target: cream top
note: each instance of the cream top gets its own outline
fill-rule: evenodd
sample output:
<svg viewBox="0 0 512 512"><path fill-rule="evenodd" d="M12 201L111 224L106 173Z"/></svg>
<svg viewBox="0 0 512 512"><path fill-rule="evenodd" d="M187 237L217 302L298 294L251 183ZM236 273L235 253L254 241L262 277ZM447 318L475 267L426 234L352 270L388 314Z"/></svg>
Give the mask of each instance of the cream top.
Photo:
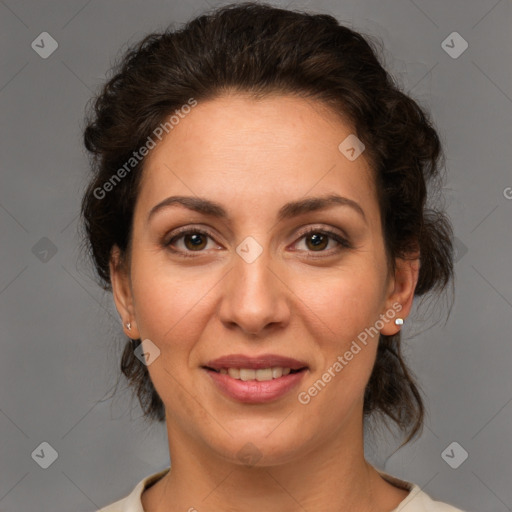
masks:
<svg viewBox="0 0 512 512"><path fill-rule="evenodd" d="M445 503L433 500L416 485L399 479L379 470L380 475L388 482L398 487L409 491L409 495L391 512L463 512L463 511ZM146 477L137 484L128 496L105 507L95 512L145 512L142 506L141 497L144 490L154 484L170 470L170 467L159 472Z"/></svg>

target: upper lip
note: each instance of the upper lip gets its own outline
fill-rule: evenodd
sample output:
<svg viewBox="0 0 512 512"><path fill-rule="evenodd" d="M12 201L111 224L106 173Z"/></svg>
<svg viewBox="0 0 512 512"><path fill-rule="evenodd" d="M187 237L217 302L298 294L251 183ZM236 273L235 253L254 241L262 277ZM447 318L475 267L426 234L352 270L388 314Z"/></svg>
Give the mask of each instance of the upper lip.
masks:
<svg viewBox="0 0 512 512"><path fill-rule="evenodd" d="M219 370L223 368L233 368L256 369L260 369L272 367L278 367L289 368L293 370L297 370L307 367L306 363L289 357L272 354L266 354L252 357L241 354L232 354L217 358L206 363L204 366L215 370Z"/></svg>

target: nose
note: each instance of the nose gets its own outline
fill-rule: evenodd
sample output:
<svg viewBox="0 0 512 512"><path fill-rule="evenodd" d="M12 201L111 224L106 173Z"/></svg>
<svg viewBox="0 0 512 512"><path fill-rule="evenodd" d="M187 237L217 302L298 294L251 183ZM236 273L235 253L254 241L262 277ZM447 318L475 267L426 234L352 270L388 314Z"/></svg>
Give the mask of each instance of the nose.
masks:
<svg viewBox="0 0 512 512"><path fill-rule="evenodd" d="M221 320L227 328L232 329L239 328L246 334L261 336L267 335L270 331L282 328L289 324L290 314L290 293L283 271L280 272L277 264L273 262L268 250L264 249L262 253L253 261L247 260L237 254L233 257L233 266L223 281L222 297L219 309L219 315Z"/></svg>

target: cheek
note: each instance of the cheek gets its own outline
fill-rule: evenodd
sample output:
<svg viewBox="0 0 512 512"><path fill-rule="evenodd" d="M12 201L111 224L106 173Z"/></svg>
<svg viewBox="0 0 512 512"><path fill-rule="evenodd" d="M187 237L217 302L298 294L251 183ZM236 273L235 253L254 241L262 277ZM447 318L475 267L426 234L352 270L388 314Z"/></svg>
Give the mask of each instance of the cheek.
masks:
<svg viewBox="0 0 512 512"><path fill-rule="evenodd" d="M313 275L303 274L296 280L295 294L300 297L303 305L303 313L317 319L317 323L323 328L322 333L338 348L353 339L367 327L374 324L380 312L382 297L381 290L383 283L375 267L358 268L352 266L345 269L337 269L331 272Z"/></svg>
<svg viewBox="0 0 512 512"><path fill-rule="evenodd" d="M301 390L307 394L302 396L305 403L308 399L318 415L340 419L348 414L348 410L363 398L364 390L373 369L378 343L378 334L375 330L376 321L379 317L381 305L380 287L384 285L376 266L372 269L368 266L360 270L353 266L348 270L339 270L317 279L305 274L297 282L296 294L303 300L299 315L311 319L307 323L310 335L318 349L318 366Z"/></svg>
<svg viewBox="0 0 512 512"><path fill-rule="evenodd" d="M192 368L191 356L195 345L205 328L205 321L208 317L209 295L205 292L215 284L213 282L210 287L205 286L204 279L185 279L176 275L169 276L169 269L162 269L154 265L144 265L139 260L139 266L132 269L132 283L137 323L141 339L150 339L160 350L159 356L148 368L153 385L167 408L175 412L175 421L184 421L188 417L196 417L196 421L207 421L206 412L189 398L194 388L190 383L190 372Z"/></svg>
<svg viewBox="0 0 512 512"><path fill-rule="evenodd" d="M210 300L208 290L214 288L215 282L211 273L200 272L194 273L189 270L185 272L174 269L166 262L149 254L142 252L132 259L132 285L137 323L141 336L149 338L157 344L168 343L172 340L179 340L184 345L187 339L193 339L194 333L198 334L201 330L200 313L207 306Z"/></svg>

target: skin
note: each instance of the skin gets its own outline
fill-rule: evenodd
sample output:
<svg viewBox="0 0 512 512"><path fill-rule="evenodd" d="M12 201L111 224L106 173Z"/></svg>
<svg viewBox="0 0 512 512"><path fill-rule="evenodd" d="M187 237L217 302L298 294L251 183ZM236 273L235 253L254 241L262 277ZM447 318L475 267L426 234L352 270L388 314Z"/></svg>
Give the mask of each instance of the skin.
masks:
<svg viewBox="0 0 512 512"><path fill-rule="evenodd" d="M378 337L373 338L306 406L298 401L297 393L308 389L350 346L357 336L398 303L403 307L398 317L408 317L418 276L418 259L396 260L397 270L391 275L386 258L374 178L364 154L350 162L337 147L354 129L318 102L292 96L269 96L259 101L238 93L199 103L147 156L134 216L130 261L125 265L116 247L111 257L111 276L115 303L124 323L131 322L130 338L150 339L161 352L148 369L155 387L164 402L172 471L143 493L142 500L146 512L201 511L242 511L295 512L299 510L334 512L392 511L409 493L386 482L363 457L363 396L376 356ZM268 404L247 405L226 397L212 383L209 375L200 367L210 360L232 353L285 355L307 362L308 369L299 388ZM365 218L353 208L338 205L278 222L275 214L286 202L334 193L358 202ZM158 211L147 224L148 213L155 205L172 195L199 196L218 202L228 211L229 220L221 220L174 205ZM181 257L165 245L179 226L210 230L212 236L200 237L200 252L186 236L172 242L174 249L193 256ZM316 250L310 235L301 237L301 229L309 227L334 230L349 239L348 249L329 238ZM260 256L250 264L238 255L235 248L249 235L264 249ZM252 467L239 458L237 452L250 441L261 458ZM400 329L390 320L379 331L390 336Z"/></svg>

